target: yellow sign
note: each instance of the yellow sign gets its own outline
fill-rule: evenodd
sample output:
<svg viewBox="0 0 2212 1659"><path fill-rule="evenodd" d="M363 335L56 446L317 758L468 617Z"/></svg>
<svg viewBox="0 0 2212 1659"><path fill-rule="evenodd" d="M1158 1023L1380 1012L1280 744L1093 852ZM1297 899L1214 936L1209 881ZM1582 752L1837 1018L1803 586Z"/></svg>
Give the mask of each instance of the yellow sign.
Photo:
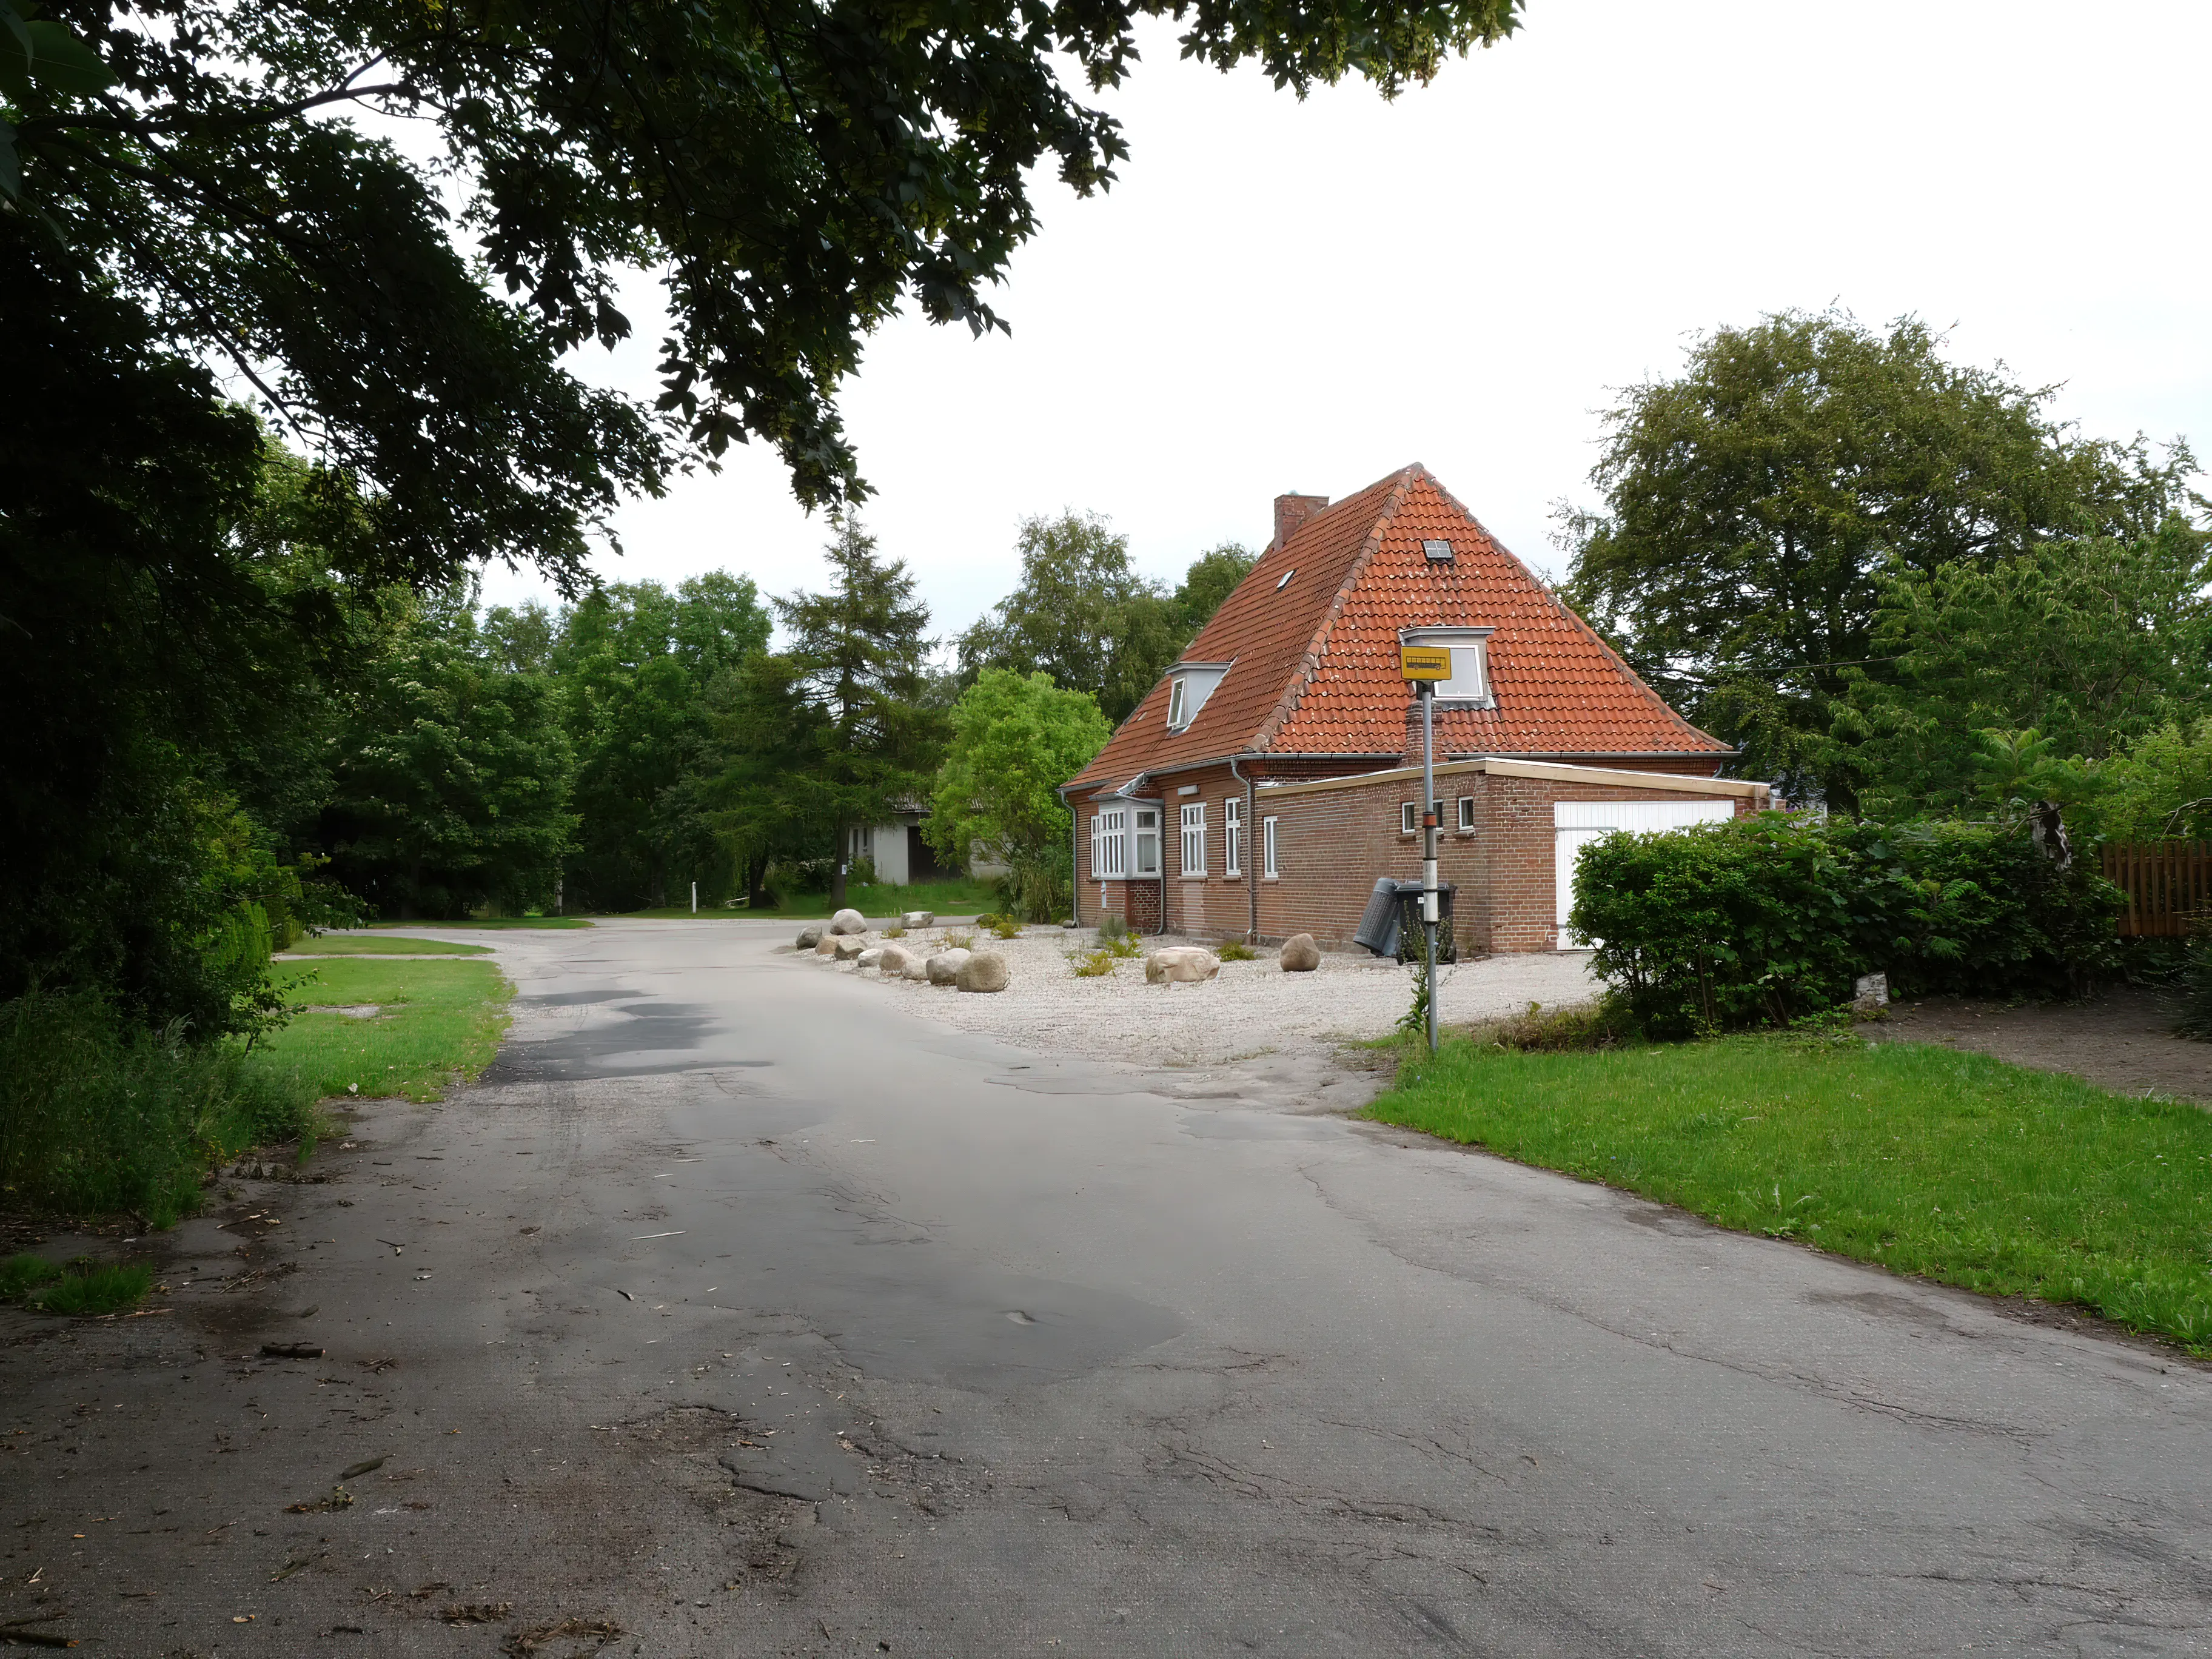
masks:
<svg viewBox="0 0 2212 1659"><path fill-rule="evenodd" d="M1452 672L1449 648L1443 647L1401 645L1400 648L1401 678L1409 681L1442 681L1450 679Z"/></svg>

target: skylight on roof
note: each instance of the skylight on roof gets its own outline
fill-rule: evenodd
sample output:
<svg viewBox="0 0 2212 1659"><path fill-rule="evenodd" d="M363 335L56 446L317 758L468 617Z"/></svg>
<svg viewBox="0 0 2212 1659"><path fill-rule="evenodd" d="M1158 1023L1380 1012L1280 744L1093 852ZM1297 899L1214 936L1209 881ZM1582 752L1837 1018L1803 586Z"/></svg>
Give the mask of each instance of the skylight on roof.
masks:
<svg viewBox="0 0 2212 1659"><path fill-rule="evenodd" d="M1443 539L1427 539L1423 541L1422 547L1425 557L1431 562L1451 562L1454 556L1454 550L1449 541Z"/></svg>
<svg viewBox="0 0 2212 1659"><path fill-rule="evenodd" d="M1275 591L1279 592L1287 586L1297 572L1293 568L1285 573L1279 580L1275 587Z"/></svg>

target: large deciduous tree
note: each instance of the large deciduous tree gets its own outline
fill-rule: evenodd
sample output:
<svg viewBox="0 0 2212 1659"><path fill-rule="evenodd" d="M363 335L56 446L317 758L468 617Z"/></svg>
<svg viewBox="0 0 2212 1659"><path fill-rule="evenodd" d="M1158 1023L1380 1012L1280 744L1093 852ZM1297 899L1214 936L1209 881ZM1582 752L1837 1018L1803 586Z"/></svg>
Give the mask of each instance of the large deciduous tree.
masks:
<svg viewBox="0 0 2212 1659"><path fill-rule="evenodd" d="M426 601L395 594L392 626L343 699L331 799L322 813L320 832L337 873L350 890L393 916L458 916L486 902L510 910L550 901L576 824L568 802L571 759L552 681L547 674L512 672L492 657L463 596L451 593Z"/></svg>
<svg viewBox="0 0 2212 1659"><path fill-rule="evenodd" d="M1131 563L1127 540L1098 515L1067 513L1053 519L1036 515L1022 521L1018 539L1023 573L1017 588L960 637L962 677L971 679L987 667L1048 675L1058 685L1091 693L1110 722L1125 720L1251 567L1255 556L1236 544L1224 544L1194 561L1174 593L1138 574Z"/></svg>
<svg viewBox="0 0 2212 1659"><path fill-rule="evenodd" d="M991 850L1012 871L1013 905L1032 921L1055 921L1071 896L1073 881L1072 813L1057 794L1057 787L1081 769L1104 744L1113 730L1088 692L1057 688L1048 675L986 668L951 713L951 738L937 781L927 834L932 844L953 862L965 866L978 846Z"/></svg>
<svg viewBox="0 0 2212 1659"><path fill-rule="evenodd" d="M1574 558L1567 596L1653 683L1701 725L1744 748L1744 769L1851 806L1857 779L1849 749L1831 738L1832 720L1852 667L1871 667L1882 579L1893 568L1929 574L1955 562L1989 568L2063 537L2150 535L2181 504L2194 461L2179 447L2161 461L2144 444L2082 439L2049 416L2050 391L2025 389L2003 373L1948 362L1940 336L1909 317L1879 332L1840 312L1775 313L1747 328L1723 328L1697 342L1682 375L1632 386L1606 417L1607 436L1592 478L1605 497L1601 511L1564 513L1564 538Z"/></svg>
<svg viewBox="0 0 2212 1659"><path fill-rule="evenodd" d="M1960 811L1973 803L1984 732L2033 731L2060 757L2100 762L2154 731L2212 712L2212 620L2205 537L2177 516L2152 535L2130 541L2099 537L2055 541L1990 564L1959 560L1929 572L1901 568L1883 582L1872 638L1875 651L1893 659L1881 676L1849 669L1847 702L1837 730L1850 741L1865 807L1878 817Z"/></svg>
<svg viewBox="0 0 2212 1659"><path fill-rule="evenodd" d="M1255 0L1115 0L1091 5L807 3L803 0L556 0L525 7L345 0L53 0L40 39L88 46L106 74L49 55L0 75L0 186L98 258L179 346L228 357L377 489L388 574L451 576L458 560L489 555L539 561L559 577L580 572L581 530L626 490L657 489L678 459L758 435L779 448L803 501L834 504L860 488L836 401L866 335L902 305L979 331L1002 325L987 296L1036 222L1029 192L1041 167L1087 194L1109 182L1126 150L1117 123L1082 96L1125 78L1142 18L1179 18L1182 51L1225 69L1251 58L1297 92L1356 72L1390 93L1515 30L1521 0L1446 0L1416 7L1340 0L1291 11ZM671 313L655 407L586 387L560 362L571 347L629 332L613 296L624 266L660 274ZM429 157L410 155L356 116L371 112L416 123Z"/></svg>
<svg viewBox="0 0 2212 1659"><path fill-rule="evenodd" d="M685 580L672 592L654 583L615 585L594 591L570 611L551 659L559 674L576 766L574 806L580 817L578 843L569 860L569 891L581 907L618 910L671 902L671 880L706 875L710 896L720 897L731 875L688 787L707 763L713 736L708 698L715 680L769 643L770 621L752 580L718 572Z"/></svg>

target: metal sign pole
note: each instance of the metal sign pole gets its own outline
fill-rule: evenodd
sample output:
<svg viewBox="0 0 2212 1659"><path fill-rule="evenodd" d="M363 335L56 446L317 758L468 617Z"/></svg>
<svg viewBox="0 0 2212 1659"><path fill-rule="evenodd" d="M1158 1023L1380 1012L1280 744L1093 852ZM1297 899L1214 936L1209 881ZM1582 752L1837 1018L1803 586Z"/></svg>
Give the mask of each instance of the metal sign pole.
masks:
<svg viewBox="0 0 2212 1659"><path fill-rule="evenodd" d="M1426 1020L1428 1045L1432 1055L1437 1051L1437 987L1436 978L1436 946L1439 910L1437 857L1439 829L1433 780L1433 720L1434 681L1420 682L1424 743L1422 813L1424 847L1422 914L1425 939L1428 1001Z"/></svg>

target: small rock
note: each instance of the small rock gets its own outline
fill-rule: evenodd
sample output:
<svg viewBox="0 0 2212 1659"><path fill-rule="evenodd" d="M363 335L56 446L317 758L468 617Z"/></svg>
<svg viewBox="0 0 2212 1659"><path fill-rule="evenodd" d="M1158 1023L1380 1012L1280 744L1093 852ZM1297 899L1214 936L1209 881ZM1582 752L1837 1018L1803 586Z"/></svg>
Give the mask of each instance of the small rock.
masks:
<svg viewBox="0 0 2212 1659"><path fill-rule="evenodd" d="M1168 946L1153 951L1146 957L1146 975L1148 983L1195 982L1216 977L1222 964L1212 951L1195 946Z"/></svg>
<svg viewBox="0 0 2212 1659"><path fill-rule="evenodd" d="M951 947L941 951L927 958L925 967L928 981L932 985L953 985L957 983L960 969L969 959L971 953L966 949Z"/></svg>
<svg viewBox="0 0 2212 1659"><path fill-rule="evenodd" d="M836 960L842 963L856 960L867 948L864 938L851 936L841 936L824 942L830 944Z"/></svg>
<svg viewBox="0 0 2212 1659"><path fill-rule="evenodd" d="M1009 982L1009 968L1005 957L997 952L980 951L969 953L957 971L956 983L962 992L993 993L1003 991Z"/></svg>
<svg viewBox="0 0 2212 1659"><path fill-rule="evenodd" d="M1310 934L1303 933L1292 936L1285 942L1279 953L1280 968L1285 972L1311 972L1319 967L1322 958L1318 946Z"/></svg>
<svg viewBox="0 0 2212 1659"><path fill-rule="evenodd" d="M1887 974L1872 974L1857 977L1855 982L1855 994L1851 1007L1854 1013L1862 1018L1876 1018L1883 1016L1890 1000Z"/></svg>
<svg viewBox="0 0 2212 1659"><path fill-rule="evenodd" d="M887 949L895 948L884 946L872 946L858 950L855 960L858 968L863 971L878 967Z"/></svg>
<svg viewBox="0 0 2212 1659"><path fill-rule="evenodd" d="M829 922L829 932L837 935L851 935L865 933L867 930L867 921L858 910L848 908L838 909Z"/></svg>
<svg viewBox="0 0 2212 1659"><path fill-rule="evenodd" d="M874 964L882 975L886 978L897 977L903 975L913 954L901 945L887 944L881 950Z"/></svg>
<svg viewBox="0 0 2212 1659"><path fill-rule="evenodd" d="M926 983L929 981L929 957L916 952L908 952L902 971L903 976L909 981Z"/></svg>
<svg viewBox="0 0 2212 1659"><path fill-rule="evenodd" d="M819 939L814 947L815 953L823 956L830 956L835 953L837 941L834 937L825 933L823 937Z"/></svg>
<svg viewBox="0 0 2212 1659"><path fill-rule="evenodd" d="M823 923L812 923L802 928L797 937L796 948L801 951L811 951L817 947L824 935L825 928Z"/></svg>
<svg viewBox="0 0 2212 1659"><path fill-rule="evenodd" d="M915 910L903 913L902 918L902 926L910 932L927 928L935 925L935 916L933 912L924 910Z"/></svg>

